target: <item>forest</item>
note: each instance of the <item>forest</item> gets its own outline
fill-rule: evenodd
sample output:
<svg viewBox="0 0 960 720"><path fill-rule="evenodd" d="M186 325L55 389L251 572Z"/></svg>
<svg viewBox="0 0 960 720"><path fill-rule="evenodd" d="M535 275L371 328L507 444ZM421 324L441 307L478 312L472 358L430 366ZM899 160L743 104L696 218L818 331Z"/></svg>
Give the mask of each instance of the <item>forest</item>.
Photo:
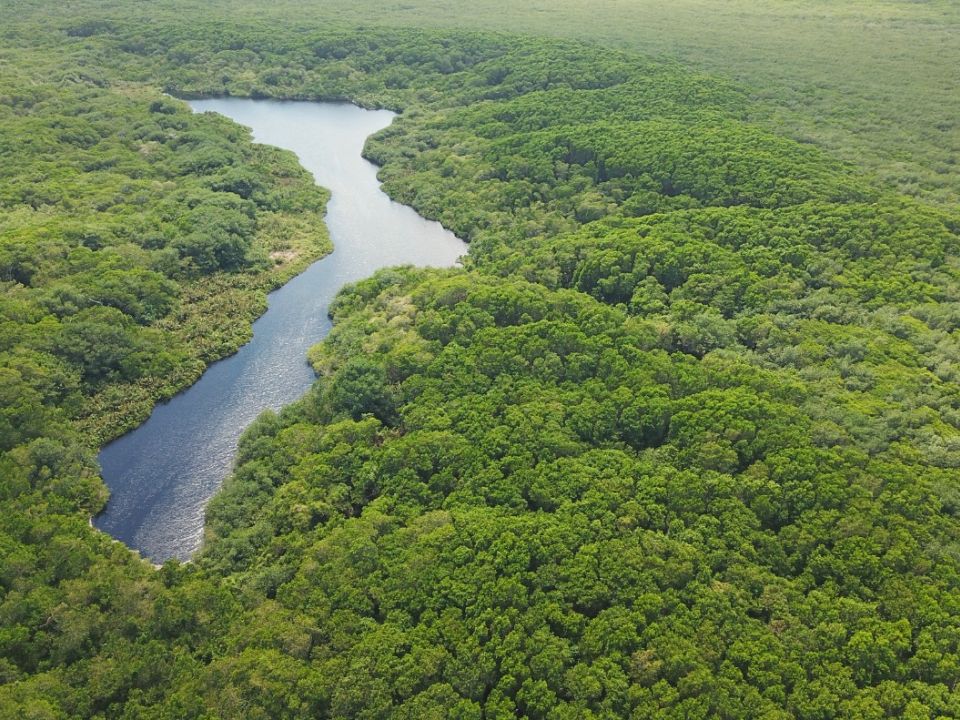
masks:
<svg viewBox="0 0 960 720"><path fill-rule="evenodd" d="M812 123L821 106L789 107L759 76L704 72L690 60L563 32L515 33L435 22L357 22L352 13L252 6L114 3L30 1L0 12L0 646L0 717L107 718L766 718L960 718L960 222L951 149L905 137L906 148L890 148L900 116L859 138L858 155L839 151L827 135L799 137L785 112ZM288 152L254 144L247 130L213 114L195 115L177 98L222 95L348 101L402 113L365 146L389 195L471 241L463 268L390 268L343 290L334 305L334 331L309 354L318 379L303 400L258 419L242 438L235 471L208 507L204 545L192 562L155 568L89 525L107 499L95 453L248 339L267 292L331 249L322 218L328 197ZM884 158L910 152L919 180L905 185ZM881 18L889 4L869 0Z"/></svg>

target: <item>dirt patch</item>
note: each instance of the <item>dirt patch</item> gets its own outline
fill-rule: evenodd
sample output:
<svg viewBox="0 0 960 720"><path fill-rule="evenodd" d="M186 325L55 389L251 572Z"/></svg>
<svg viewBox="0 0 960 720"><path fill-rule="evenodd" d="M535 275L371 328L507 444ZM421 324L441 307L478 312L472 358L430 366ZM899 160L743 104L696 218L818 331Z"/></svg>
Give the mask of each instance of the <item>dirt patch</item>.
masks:
<svg viewBox="0 0 960 720"><path fill-rule="evenodd" d="M277 250L269 253L269 258L277 264L283 264L294 260L299 254L293 250Z"/></svg>

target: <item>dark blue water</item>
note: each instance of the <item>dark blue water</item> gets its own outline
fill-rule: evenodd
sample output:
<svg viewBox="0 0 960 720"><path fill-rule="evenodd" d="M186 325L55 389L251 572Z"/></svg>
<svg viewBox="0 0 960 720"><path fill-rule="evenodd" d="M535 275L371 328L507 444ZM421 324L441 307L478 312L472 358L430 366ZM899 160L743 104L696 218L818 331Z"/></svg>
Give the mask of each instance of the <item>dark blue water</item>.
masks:
<svg viewBox="0 0 960 720"><path fill-rule="evenodd" d="M195 111L217 111L251 128L256 141L293 150L320 185L332 190L326 221L336 250L270 296L268 312L254 324L254 338L235 355L211 366L196 384L167 403L156 407L147 423L105 447L100 455L103 476L112 494L105 512L95 519L95 525L157 563L172 558L187 560L201 543L205 505L231 470L239 435L265 409L276 410L302 396L315 377L304 356L308 348L328 334L328 305L342 285L371 275L376 269L390 265L451 266L466 250L467 246L437 223L425 220L408 207L393 202L379 189L375 166L360 157L365 138L392 122L392 112L367 111L348 104L293 102L225 98L190 102Z"/></svg>

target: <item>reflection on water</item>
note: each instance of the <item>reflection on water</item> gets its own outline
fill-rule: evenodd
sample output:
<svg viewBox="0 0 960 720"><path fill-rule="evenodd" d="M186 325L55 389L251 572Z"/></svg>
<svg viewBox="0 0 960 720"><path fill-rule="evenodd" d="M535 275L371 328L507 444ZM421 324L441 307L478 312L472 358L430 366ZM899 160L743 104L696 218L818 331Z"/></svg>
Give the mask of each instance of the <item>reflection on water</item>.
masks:
<svg viewBox="0 0 960 720"><path fill-rule="evenodd" d="M302 396L315 377L305 359L306 350L329 332L328 305L342 285L371 275L377 268L401 264L442 267L453 265L467 246L437 223L425 220L410 208L393 202L379 189L375 166L360 157L365 138L388 125L394 115L387 111L368 111L346 103L315 103L225 98L190 102L195 111L215 111L251 128L256 141L293 150L318 183L332 191L326 221L336 250L269 296L269 311L254 324L254 339L234 356L212 365L194 386L156 409L143 426L103 448L99 460L112 496L105 512L94 520L96 525L157 563L173 557L186 561L200 544L205 505L231 469L239 435L259 413L268 408L276 410Z"/></svg>

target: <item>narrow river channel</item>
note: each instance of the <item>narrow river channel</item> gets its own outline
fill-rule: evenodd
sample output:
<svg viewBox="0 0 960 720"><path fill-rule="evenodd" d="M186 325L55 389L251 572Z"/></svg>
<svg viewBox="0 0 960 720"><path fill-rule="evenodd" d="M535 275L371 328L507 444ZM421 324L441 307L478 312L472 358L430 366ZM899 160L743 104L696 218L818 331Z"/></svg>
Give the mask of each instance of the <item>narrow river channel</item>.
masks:
<svg viewBox="0 0 960 720"><path fill-rule="evenodd" d="M172 558L188 560L201 543L205 505L232 469L238 438L254 418L267 408L276 410L302 396L315 377L305 358L307 349L326 335L331 327L327 314L330 302L343 285L368 276L381 267L403 264L440 267L451 266L466 252L466 245L435 222L427 221L410 208L392 201L380 190L375 167L360 156L366 137L390 124L394 114L387 111L368 111L346 103L315 103L225 98L194 101L189 104L196 112L215 111L251 128L256 141L292 150L320 185L332 190L326 221L336 250L269 296L269 311L254 324L254 338L235 355L211 366L196 384L167 403L157 406L146 424L106 446L98 456L111 497L105 512L96 518L94 524L156 563Z"/></svg>

